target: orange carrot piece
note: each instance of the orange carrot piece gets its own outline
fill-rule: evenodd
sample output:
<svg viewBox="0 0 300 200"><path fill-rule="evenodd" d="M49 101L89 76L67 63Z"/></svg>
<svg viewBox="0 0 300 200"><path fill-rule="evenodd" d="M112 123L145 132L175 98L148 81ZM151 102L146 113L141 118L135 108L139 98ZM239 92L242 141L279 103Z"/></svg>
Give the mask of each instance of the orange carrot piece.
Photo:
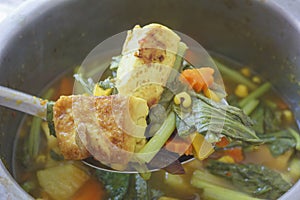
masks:
<svg viewBox="0 0 300 200"><path fill-rule="evenodd" d="M234 159L236 163L238 163L244 160L244 157L243 152L241 147L235 147L233 148L232 148L224 150L224 155L226 155L230 156Z"/></svg>
<svg viewBox="0 0 300 200"><path fill-rule="evenodd" d="M181 73L180 80L189 84L191 88L198 92L198 93L202 91L203 89L208 88L213 84L214 80L213 73L214 75L214 69L213 69L209 67L204 67L200 68L194 69L189 69L185 70Z"/></svg>
<svg viewBox="0 0 300 200"><path fill-rule="evenodd" d="M183 152L186 155L193 155L193 149L191 143L187 142L187 141L179 139L170 139L166 142L165 146L166 150L177 153L181 155Z"/></svg>
<svg viewBox="0 0 300 200"><path fill-rule="evenodd" d="M63 77L60 82L59 87L55 96L54 100L58 99L60 96L65 95L71 95L73 91L74 81L72 77Z"/></svg>
<svg viewBox="0 0 300 200"><path fill-rule="evenodd" d="M102 184L96 180L92 179L89 180L85 182L83 186L79 189L71 199L72 200L101 200L105 198L105 190Z"/></svg>
<svg viewBox="0 0 300 200"><path fill-rule="evenodd" d="M222 137L220 141L216 143L216 146L221 148L225 147L230 143L228 139L226 137Z"/></svg>

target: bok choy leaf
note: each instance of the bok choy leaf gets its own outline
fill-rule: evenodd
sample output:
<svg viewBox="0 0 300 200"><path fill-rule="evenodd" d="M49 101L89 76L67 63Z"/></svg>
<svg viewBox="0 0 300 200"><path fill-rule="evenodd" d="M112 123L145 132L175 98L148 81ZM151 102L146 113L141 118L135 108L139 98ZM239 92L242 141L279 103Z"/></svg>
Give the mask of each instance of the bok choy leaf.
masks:
<svg viewBox="0 0 300 200"><path fill-rule="evenodd" d="M193 102L192 106L189 110L185 110L178 106L175 106L174 109L177 115L177 122L176 124L179 135L184 136L196 132L206 135L206 139L210 142L216 142L224 135L235 140L238 140L251 143L261 143L262 141L256 134L252 127L253 124L251 119L243 113L241 109L228 105L222 103L218 103L211 100L207 98L200 94L194 93L190 93Z"/></svg>
<svg viewBox="0 0 300 200"><path fill-rule="evenodd" d="M246 193L250 194L256 197L268 199L276 199L286 192L291 186L291 184L285 181L278 172L272 170L264 166L251 164L235 164L225 163L213 160L208 163L207 168L212 174L220 176L226 179L231 181L234 185L242 191Z"/></svg>

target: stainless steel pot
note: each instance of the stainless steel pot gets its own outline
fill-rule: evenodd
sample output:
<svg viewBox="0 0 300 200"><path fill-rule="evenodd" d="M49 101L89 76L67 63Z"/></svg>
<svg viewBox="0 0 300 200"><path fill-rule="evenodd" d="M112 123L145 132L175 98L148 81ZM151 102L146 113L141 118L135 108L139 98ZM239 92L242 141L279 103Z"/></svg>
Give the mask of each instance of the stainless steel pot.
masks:
<svg viewBox="0 0 300 200"><path fill-rule="evenodd" d="M16 11L13 15L0 25L0 84L14 88L36 95L50 81L69 67L80 64L91 49L103 40L110 36L130 28L136 24L146 24L152 22L159 22L188 35L199 41L206 49L216 52L253 67L274 83L277 90L283 95L294 110L297 119L300 126L300 19L300 0L275 0L271 1L263 0L186 0L162 0L148 1L126 0L45 0L37 1L31 0ZM0 198L23 199L30 198L19 187L10 176L9 172L12 172L12 153L16 132L23 114L6 109L0 107L0 155L2 162L0 166ZM300 194L300 182L299 182L281 199L298 199Z"/></svg>

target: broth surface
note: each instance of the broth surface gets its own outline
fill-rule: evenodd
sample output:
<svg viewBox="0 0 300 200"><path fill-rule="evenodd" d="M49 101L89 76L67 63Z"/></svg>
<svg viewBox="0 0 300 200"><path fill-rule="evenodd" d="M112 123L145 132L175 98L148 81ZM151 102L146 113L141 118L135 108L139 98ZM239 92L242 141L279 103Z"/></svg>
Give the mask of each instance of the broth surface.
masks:
<svg viewBox="0 0 300 200"><path fill-rule="evenodd" d="M86 173L91 180L98 182L98 185L104 187L103 183L99 182L95 170L83 165L80 161L63 161L54 143L50 149L44 127L46 122L36 122L40 125L35 129L32 128L34 122L33 117L25 116L23 121L20 127L14 147L14 160L13 164L14 170L14 175L18 183L35 198L52 199L40 185L37 178L37 171L56 166L72 164ZM191 179L195 170L204 170L205 161L200 161L196 160L184 165L186 174L182 175L173 175L161 170L157 172L153 172L150 179L147 184L152 189L166 197L172 197L180 199L202 199L202 189L195 188L191 183ZM241 162L246 164L251 163L262 164L283 174L285 179L289 181L293 184L297 181L299 177L295 176L289 172L289 161L295 158L300 159L299 153L288 151L282 155L274 158L269 151L266 144L254 150L244 152L245 159ZM72 73L70 71L56 80L47 87L41 97L46 97L51 100L55 100L61 95L70 95L73 91L73 82ZM264 95L264 101L277 106L279 110L289 112L288 107L278 93L272 89L268 94ZM223 76L224 84L229 95L229 100L230 104L239 98L233 95L238 84L231 81L230 77ZM244 67L224 57L219 57L227 63L230 63L230 67L239 71ZM280 127L293 127L298 130L293 118L292 120L284 120ZM254 72L250 72L252 77L256 77L263 82L263 78ZM226 180L227 187L236 190L240 190ZM214 153L209 159L214 159L219 158L218 153ZM103 192L102 197L109 198L107 192ZM30 150L29 144L37 146ZM34 155L34 159L27 153L29 152ZM40 144L31 144L38 141ZM72 199L76 199L76 195Z"/></svg>

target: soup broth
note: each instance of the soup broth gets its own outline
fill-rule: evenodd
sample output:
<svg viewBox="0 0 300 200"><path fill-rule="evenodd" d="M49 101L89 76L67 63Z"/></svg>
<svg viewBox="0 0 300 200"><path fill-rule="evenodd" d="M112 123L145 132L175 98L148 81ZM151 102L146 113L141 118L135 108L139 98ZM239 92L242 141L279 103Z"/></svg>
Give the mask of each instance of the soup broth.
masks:
<svg viewBox="0 0 300 200"><path fill-rule="evenodd" d="M100 172L87 166L83 165L81 161L65 161L59 152L55 138L49 135L46 122L26 116L21 125L15 142L14 161L14 175L19 184L30 194L35 198L50 199L58 199L61 197L69 199L147 199L142 195L151 196L151 199L158 199L164 197L179 199L210 199L211 195L206 187L197 187L193 178L200 171L206 175L203 179L212 178L210 183L225 188L230 191L240 191L242 190L225 177L210 174L206 168L207 164L211 160L217 160L224 163L255 164L263 165L279 173L289 184L293 184L299 179L300 173L295 171L295 165L300 164L300 159L299 154L292 147L282 153L276 150L270 152L270 148L277 148L276 144L266 144L258 146L235 146L223 148L221 144L217 147L218 149L208 158L202 161L196 159L184 165L185 175L174 175L162 170L152 173L151 177L148 181L144 181L139 175L125 175L121 174L115 179L120 182L118 184L103 179L104 175ZM258 133L261 129L279 133L283 129L292 128L298 131L291 111L277 92L272 89L259 98L259 104L249 115L256 120L260 119L264 121L263 126L260 121L255 121L255 129ZM77 181L80 183L68 189L69 194L62 194L58 191L56 195L48 193L54 189L45 190L45 183L41 183L41 171L46 169L55 168L52 175L49 179L56 179L59 174L59 167L67 165L66 175L68 170L82 173L79 178L69 177L72 181ZM74 81L72 77L73 73L68 73L61 77L48 87L42 95L45 98L52 100L57 100L59 96L72 94ZM220 70L223 77L225 87L228 94L228 101L230 105L237 105L240 100L248 96L253 91L242 83L233 81L232 77L227 74L222 74L222 70ZM240 73L240 75L257 85L261 85L265 82L262 77L244 66L236 63L226 58L216 56L217 60L227 64L231 69ZM260 112L256 109L261 109L264 114L258 118ZM288 139L282 139L282 142L288 143ZM277 139L276 133L273 138ZM109 173L104 176L111 176ZM268 109L263 107L268 105ZM264 130L262 134L267 134ZM111 183L111 187L106 185ZM118 191L113 194L112 191ZM217 193L215 198L218 199Z"/></svg>

